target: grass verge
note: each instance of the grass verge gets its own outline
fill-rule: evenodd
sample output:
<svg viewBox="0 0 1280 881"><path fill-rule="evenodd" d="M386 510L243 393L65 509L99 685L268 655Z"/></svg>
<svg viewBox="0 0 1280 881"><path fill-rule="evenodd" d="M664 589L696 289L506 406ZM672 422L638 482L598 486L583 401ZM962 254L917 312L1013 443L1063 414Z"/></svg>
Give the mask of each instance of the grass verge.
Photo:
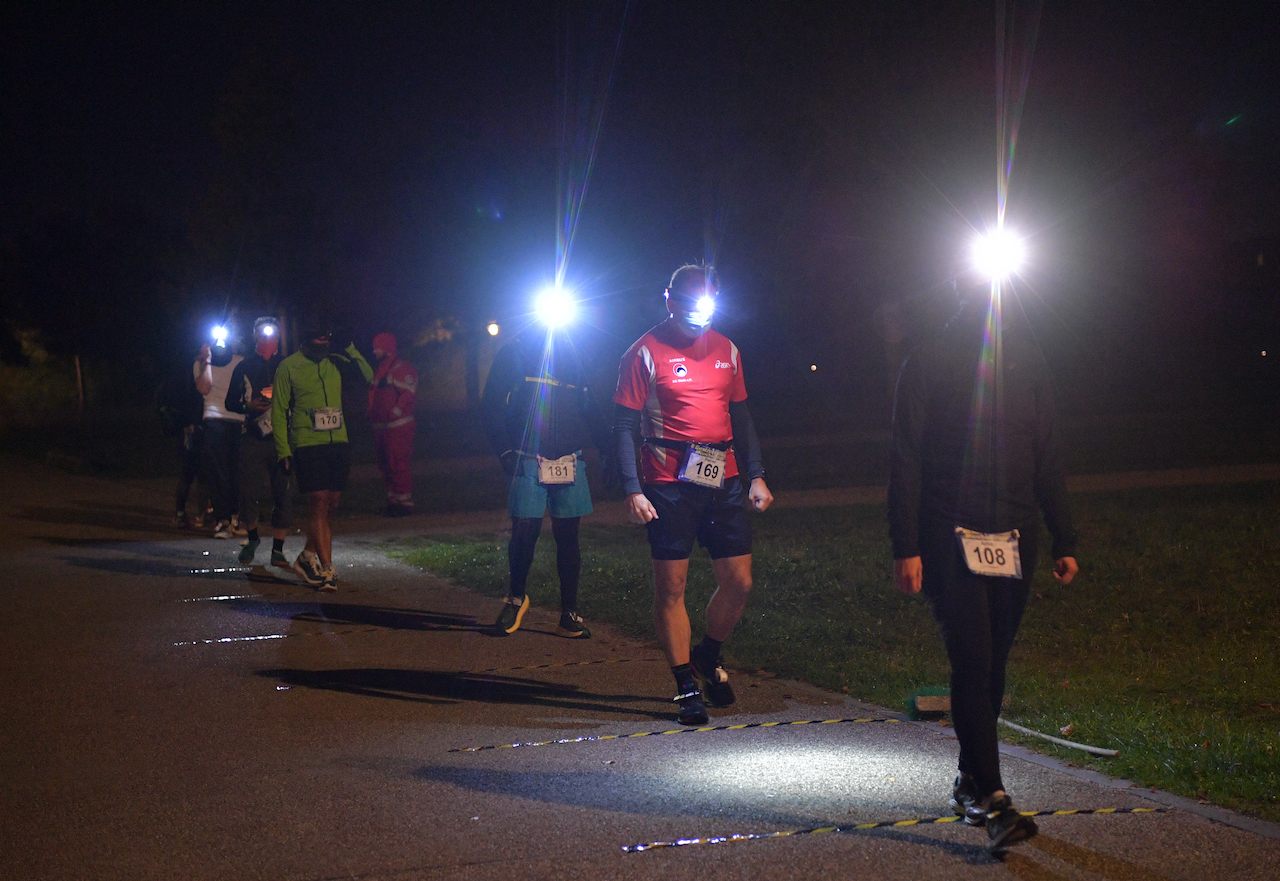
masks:
<svg viewBox="0 0 1280 881"><path fill-rule="evenodd" d="M1011 663L1009 718L1049 734L1070 726L1070 739L1121 750L1118 758L1093 758L1002 730L1002 736L1073 763L1280 821L1280 605L1275 601L1280 580L1280 484L1221 486L1075 495L1083 571L1070 588L1059 587L1042 563ZM784 674L888 707L899 707L916 688L947 684L949 667L924 602L899 595L891 588L891 567L882 506L852 507L778 510L756 519L755 589L745 616L725 650L729 665ZM638 529L583 526L582 612L589 620L606 621L640 637L651 637L651 578L647 547ZM469 535L413 540L391 546L393 555L487 595L502 596L507 583L504 537ZM552 607L558 602L552 541L540 541L529 585L533 602ZM690 567L689 604L696 634L713 585L709 562L699 552Z"/></svg>

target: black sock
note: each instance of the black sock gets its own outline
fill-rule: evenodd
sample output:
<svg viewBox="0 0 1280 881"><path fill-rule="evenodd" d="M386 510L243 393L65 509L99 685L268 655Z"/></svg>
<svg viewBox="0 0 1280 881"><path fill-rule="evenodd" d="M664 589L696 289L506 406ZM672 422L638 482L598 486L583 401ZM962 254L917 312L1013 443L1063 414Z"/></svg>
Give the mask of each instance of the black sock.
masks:
<svg viewBox="0 0 1280 881"><path fill-rule="evenodd" d="M715 659L720 657L721 648L723 643L712 638L708 635L704 635L702 640L695 650L704 650Z"/></svg>
<svg viewBox="0 0 1280 881"><path fill-rule="evenodd" d="M259 532L256 526L255 528L248 530L247 536L249 541L256 542L260 540Z"/></svg>
<svg viewBox="0 0 1280 881"><path fill-rule="evenodd" d="M274 552L278 552L283 553L284 539L277 539L273 538L272 548Z"/></svg>
<svg viewBox="0 0 1280 881"><path fill-rule="evenodd" d="M696 689L697 687L695 674L693 668L690 664L683 664L671 668L673 675L675 678L679 692L684 694Z"/></svg>

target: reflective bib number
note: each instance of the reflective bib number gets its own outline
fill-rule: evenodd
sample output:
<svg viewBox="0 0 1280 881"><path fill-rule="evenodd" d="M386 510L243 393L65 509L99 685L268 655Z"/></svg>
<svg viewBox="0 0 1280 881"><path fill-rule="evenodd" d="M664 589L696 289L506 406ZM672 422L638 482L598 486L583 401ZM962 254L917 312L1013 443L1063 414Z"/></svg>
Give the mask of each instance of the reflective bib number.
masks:
<svg viewBox="0 0 1280 881"><path fill-rule="evenodd" d="M312 414L313 429L317 431L330 431L342 428L343 424L343 417L341 408L318 408Z"/></svg>
<svg viewBox="0 0 1280 881"><path fill-rule="evenodd" d="M572 453L557 459L549 459L538 456L538 482L543 485L563 485L575 483L577 456Z"/></svg>
<svg viewBox="0 0 1280 881"><path fill-rule="evenodd" d="M711 488L718 489L723 486L727 455L727 450L719 450L709 446L695 443L690 445L683 464L678 474L680 480Z"/></svg>
<svg viewBox="0 0 1280 881"><path fill-rule="evenodd" d="M970 572L979 575L1021 578L1022 574L1018 543L1019 535L1017 530L996 534L985 534L956 526L955 531L966 564Z"/></svg>

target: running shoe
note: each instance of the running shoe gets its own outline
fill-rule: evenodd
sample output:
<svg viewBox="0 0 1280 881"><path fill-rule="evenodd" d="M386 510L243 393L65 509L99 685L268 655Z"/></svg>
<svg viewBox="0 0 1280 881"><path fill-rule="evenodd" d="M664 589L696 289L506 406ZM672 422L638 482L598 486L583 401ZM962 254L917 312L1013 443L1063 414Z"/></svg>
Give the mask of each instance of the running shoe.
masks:
<svg viewBox="0 0 1280 881"><path fill-rule="evenodd" d="M1003 794L992 799L986 814L985 823L988 835L987 850L993 853L1003 852L1013 845L1026 841L1038 834L1038 827L1032 818L1024 816L1014 808L1011 798L1007 795Z"/></svg>
<svg viewBox="0 0 1280 881"><path fill-rule="evenodd" d="M736 699L720 657L711 653L701 645L694 648L691 653L690 661L703 685L703 690L708 704L720 707L732 705Z"/></svg>
<svg viewBox="0 0 1280 881"><path fill-rule="evenodd" d="M558 631L560 635L569 638L590 638L590 631L584 626L583 619L575 612L563 612L560 619Z"/></svg>
<svg viewBox="0 0 1280 881"><path fill-rule="evenodd" d="M230 539L232 535L231 529L231 525L229 521L219 521L215 527L214 538L221 539Z"/></svg>
<svg viewBox="0 0 1280 881"><path fill-rule="evenodd" d="M672 701L678 704L677 720L680 724L690 726L699 726L707 724L708 720L707 709L701 692L695 686L676 696Z"/></svg>
<svg viewBox="0 0 1280 881"><path fill-rule="evenodd" d="M230 531L234 536L241 537L246 537L248 534L248 530L239 521L238 516L232 516L230 524Z"/></svg>
<svg viewBox="0 0 1280 881"><path fill-rule="evenodd" d="M977 826L984 826L986 819L986 811L978 806L979 798L973 779L970 775L961 773L956 779L950 803L952 809L956 816L963 818L968 825Z"/></svg>
<svg viewBox="0 0 1280 881"><path fill-rule="evenodd" d="M185 511L178 511L175 515L174 524L178 529L187 530L191 528L191 524Z"/></svg>
<svg viewBox="0 0 1280 881"><path fill-rule="evenodd" d="M510 596L505 599L503 607L494 625L494 630L501 635L508 635L517 631L530 604L529 598L527 594L520 600Z"/></svg>
<svg viewBox="0 0 1280 881"><path fill-rule="evenodd" d="M290 568L290 565L286 557L282 551L277 551L273 549L271 553L271 565L283 568Z"/></svg>
<svg viewBox="0 0 1280 881"><path fill-rule="evenodd" d="M238 559L241 564L249 565L253 563L257 549L260 544L260 539L249 539L239 553Z"/></svg>
<svg viewBox="0 0 1280 881"><path fill-rule="evenodd" d="M337 585L336 572L331 564L322 570L322 582L319 588L322 591L337 591Z"/></svg>
<svg viewBox="0 0 1280 881"><path fill-rule="evenodd" d="M308 584L314 586L320 586L324 581L323 571L318 558L314 553L304 550L298 555L291 568Z"/></svg>

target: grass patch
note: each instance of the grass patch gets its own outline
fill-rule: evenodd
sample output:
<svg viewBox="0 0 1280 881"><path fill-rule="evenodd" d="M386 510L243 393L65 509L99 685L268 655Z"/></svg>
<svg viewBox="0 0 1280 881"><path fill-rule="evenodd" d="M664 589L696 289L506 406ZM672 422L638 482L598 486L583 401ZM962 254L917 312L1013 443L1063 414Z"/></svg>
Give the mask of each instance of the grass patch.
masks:
<svg viewBox="0 0 1280 881"><path fill-rule="evenodd" d="M1083 573L1069 589L1058 586L1043 563L1011 662L1009 718L1049 734L1071 724L1073 740L1121 750L1119 758L1099 759L1007 733L1001 735L1073 762L1192 797L1200 797L1272 820L1280 820L1280 610L1275 597L1280 578L1280 484L1221 486L1075 495ZM889 548L881 505L781 510L756 519L755 588L748 610L725 651L729 665L784 674L886 706L897 707L917 688L947 684L949 668L926 605L892 590ZM646 543L637 529L583 526L582 612L588 619L612 623L639 637L651 638L651 575ZM505 538L488 535L417 539L392 546L393 555L495 598L506 593ZM553 608L558 601L552 541L540 541L529 588L534 603ZM714 587L709 561L699 552L692 561L688 597L696 634L702 630L701 612Z"/></svg>

